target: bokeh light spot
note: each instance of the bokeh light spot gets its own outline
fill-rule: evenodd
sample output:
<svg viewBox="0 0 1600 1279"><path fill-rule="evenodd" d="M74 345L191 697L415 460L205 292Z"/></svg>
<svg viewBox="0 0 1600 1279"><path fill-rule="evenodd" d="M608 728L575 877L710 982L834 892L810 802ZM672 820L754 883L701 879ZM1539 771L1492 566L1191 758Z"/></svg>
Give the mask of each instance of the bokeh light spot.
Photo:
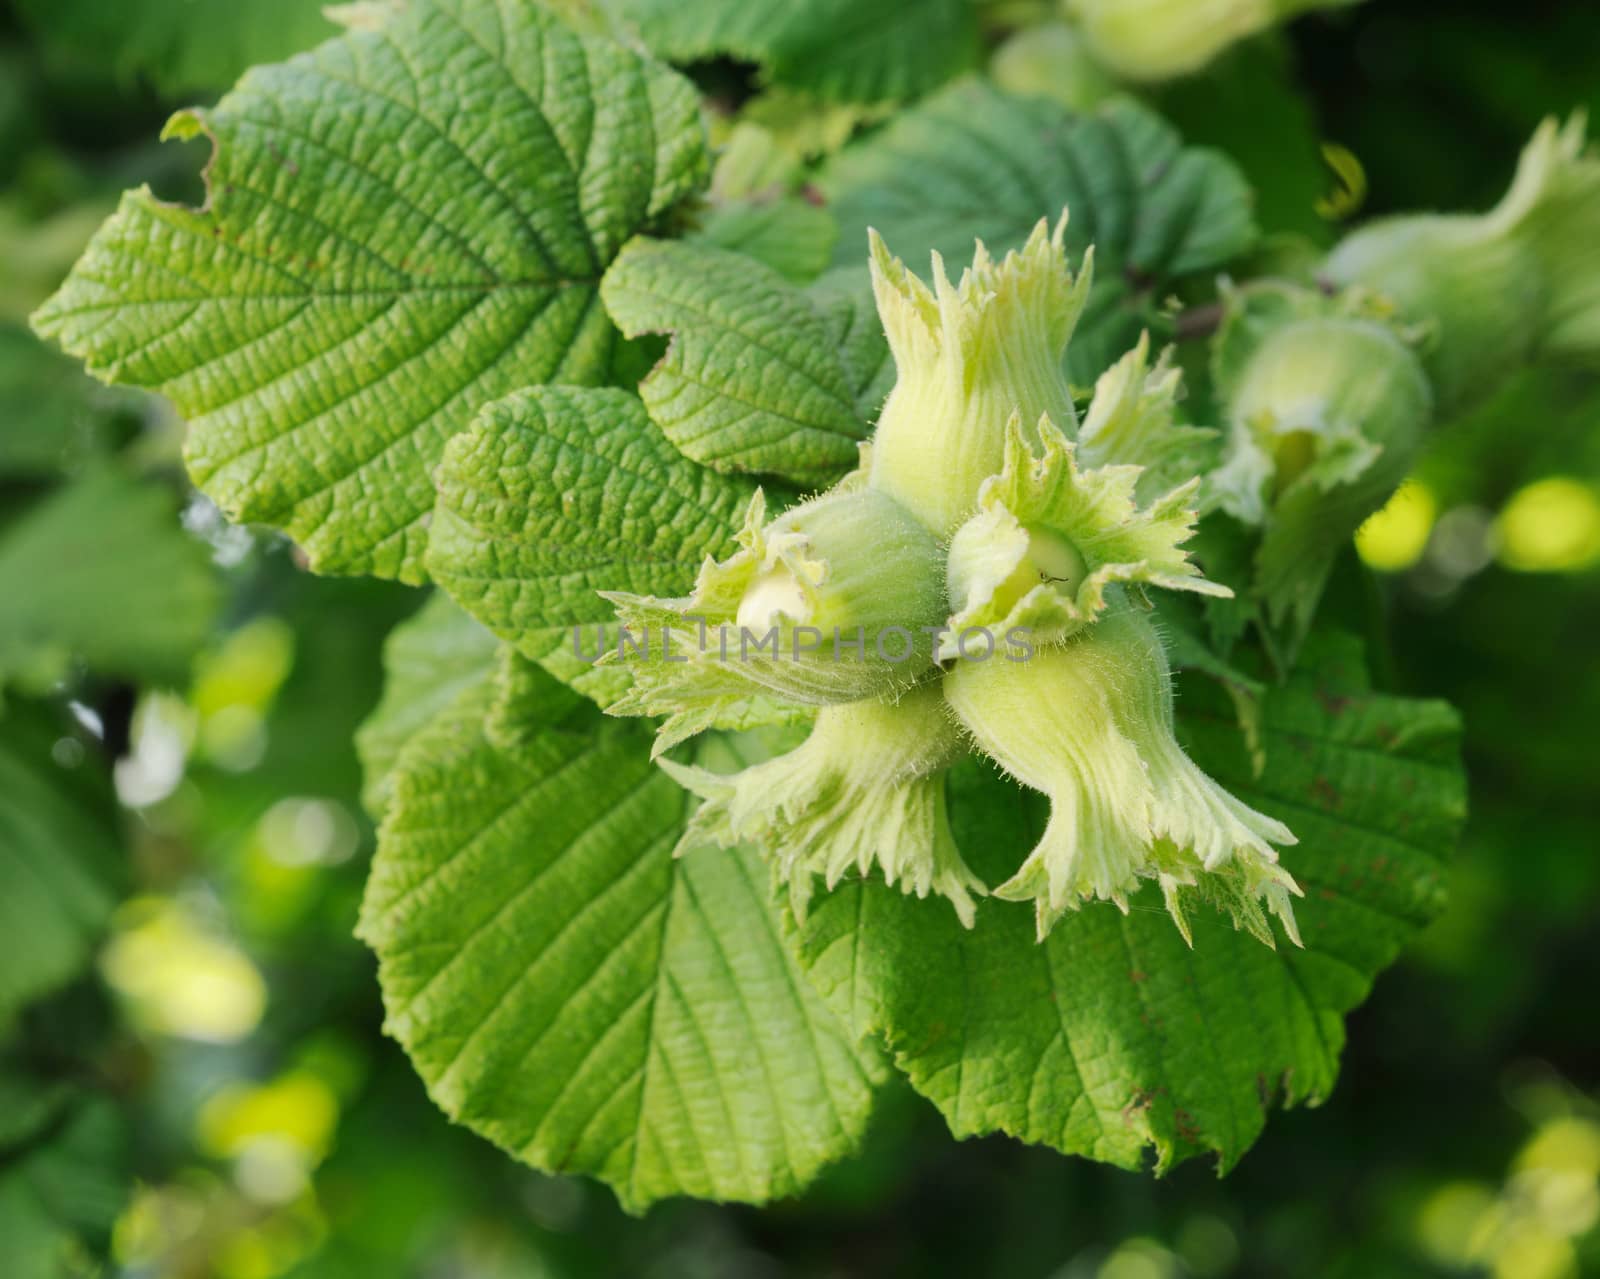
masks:
<svg viewBox="0 0 1600 1279"><path fill-rule="evenodd" d="M259 1023L265 1009L267 991L264 980L249 958L234 945L204 929L176 900L144 898L131 901L119 911L116 930L100 958L105 979L129 1002L132 1016L148 1032L214 1043L236 1042L250 1034Z"/></svg>
<svg viewBox="0 0 1600 1279"><path fill-rule="evenodd" d="M1419 560L1427 547L1437 513L1437 502L1431 490L1420 482L1412 480L1403 485L1384 507L1365 522L1355 536L1357 551L1364 562L1378 571L1396 572L1409 568Z"/></svg>
<svg viewBox="0 0 1600 1279"><path fill-rule="evenodd" d="M1600 498L1591 486L1567 477L1550 477L1525 486L1510 499L1496 521L1499 561L1508 568L1523 572L1577 572L1600 563Z"/></svg>

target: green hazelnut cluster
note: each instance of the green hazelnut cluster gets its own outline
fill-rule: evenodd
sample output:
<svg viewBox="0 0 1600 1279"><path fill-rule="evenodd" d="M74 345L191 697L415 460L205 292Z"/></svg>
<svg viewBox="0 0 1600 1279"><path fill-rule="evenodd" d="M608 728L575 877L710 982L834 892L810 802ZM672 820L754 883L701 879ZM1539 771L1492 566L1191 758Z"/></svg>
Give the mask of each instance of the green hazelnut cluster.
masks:
<svg viewBox="0 0 1600 1279"><path fill-rule="evenodd" d="M952 763L977 752L1051 800L1052 816L1038 845L992 895L1034 904L1041 939L1064 913L1096 899L1127 907L1144 880L1156 882L1185 937L1189 904L1204 900L1271 945L1271 917L1298 942L1291 897L1299 891L1273 847L1295 842L1288 828L1232 797L1185 756L1174 735L1170 666L1149 608L1157 588L1226 597L1228 589L1207 580L1182 547L1195 530L1204 431L1174 422L1180 375L1142 341L1100 379L1081 422L1062 361L1092 283L1092 260L1068 267L1062 219L1053 230L1042 221L1024 247L996 262L979 244L972 266L953 284L936 256L930 286L872 237L872 284L898 375L860 469L834 488L769 519L762 494L753 499L734 556L705 564L690 596L674 600L613 594L624 629L643 638L607 656L634 677L613 713L662 716L658 754L707 729L809 723L809 736L794 749L729 773L664 757L661 764L702 800L680 850L745 843L764 853L802 918L817 883L876 873L908 893L943 896L969 927L986 886L961 857L946 813L945 778Z"/></svg>
<svg viewBox="0 0 1600 1279"><path fill-rule="evenodd" d="M1257 533L1252 587L1266 632L1281 662L1288 663L1310 625L1338 551L1405 478L1431 425L1480 404L1528 363L1600 363L1600 161L1588 145L1582 115L1562 125L1547 119L1524 150L1511 188L1495 209L1480 215L1410 215L1381 220L1351 233L1303 282L1263 281L1223 291L1224 320L1213 350L1213 383L1222 401L1227 433L1222 464L1204 480L1201 510L1219 509Z"/></svg>

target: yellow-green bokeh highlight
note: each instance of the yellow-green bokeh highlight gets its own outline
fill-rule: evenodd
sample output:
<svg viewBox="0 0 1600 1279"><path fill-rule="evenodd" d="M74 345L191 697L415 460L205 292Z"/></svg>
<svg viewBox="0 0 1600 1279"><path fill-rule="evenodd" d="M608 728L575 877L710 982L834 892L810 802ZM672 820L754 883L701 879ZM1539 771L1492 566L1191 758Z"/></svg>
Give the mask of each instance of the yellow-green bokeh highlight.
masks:
<svg viewBox="0 0 1600 1279"><path fill-rule="evenodd" d="M1418 1250L1435 1264L1454 1270L1489 1275L1496 1279L1576 1279L1580 1272L1577 1243L1600 1226L1600 1122L1588 1115L1568 1114L1546 1120L1517 1154L1501 1186L1475 1181L1451 1181L1436 1188L1422 1203L1413 1227Z"/></svg>
<svg viewBox="0 0 1600 1279"><path fill-rule="evenodd" d="M1438 503L1432 490L1420 481L1413 479L1401 486L1386 505L1367 520L1356 533L1356 547L1361 559L1372 568L1384 572L1398 572L1410 568L1422 558L1438 516Z"/></svg>
<svg viewBox="0 0 1600 1279"><path fill-rule="evenodd" d="M227 770L244 771L260 760L266 747L266 719L278 691L292 669L294 658L294 631L280 618L262 615L229 634L216 649L197 660L190 701L199 722L198 745L202 758Z"/></svg>
<svg viewBox="0 0 1600 1279"><path fill-rule="evenodd" d="M1517 491L1500 512L1495 524L1497 558L1503 566L1518 572L1580 572L1600 565L1600 497L1595 486L1570 477L1556 476L1538 480Z"/></svg>
<svg viewBox="0 0 1600 1279"><path fill-rule="evenodd" d="M99 965L107 981L125 1001L134 1024L146 1032L212 1043L232 1043L243 1039L256 1029L266 1008L267 986L261 974L243 950L205 928L185 906L175 899L133 898L117 912L111 937L102 953Z"/></svg>

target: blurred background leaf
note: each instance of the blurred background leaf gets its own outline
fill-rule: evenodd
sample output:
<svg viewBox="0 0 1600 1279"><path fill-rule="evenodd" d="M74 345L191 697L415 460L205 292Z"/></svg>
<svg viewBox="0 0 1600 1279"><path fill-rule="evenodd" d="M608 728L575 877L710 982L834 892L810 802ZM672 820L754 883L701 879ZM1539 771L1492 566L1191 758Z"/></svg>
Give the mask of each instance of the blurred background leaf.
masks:
<svg viewBox="0 0 1600 1279"><path fill-rule="evenodd" d="M336 33L336 27L324 16L322 0L139 0L136 5L107 4L104 0L14 0L22 18L37 33L44 55L70 68L84 68L128 84L146 82L170 97L225 90L252 64L280 60Z"/></svg>

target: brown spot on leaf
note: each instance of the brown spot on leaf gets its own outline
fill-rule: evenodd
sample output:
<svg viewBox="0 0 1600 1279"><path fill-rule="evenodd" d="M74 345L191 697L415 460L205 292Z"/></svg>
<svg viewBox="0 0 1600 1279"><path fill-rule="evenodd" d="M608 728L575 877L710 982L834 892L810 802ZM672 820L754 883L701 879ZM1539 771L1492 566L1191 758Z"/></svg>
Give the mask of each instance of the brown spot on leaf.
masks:
<svg viewBox="0 0 1600 1279"><path fill-rule="evenodd" d="M1122 1109L1121 1114L1125 1127L1134 1127L1139 1120L1148 1113L1152 1106L1156 1095L1155 1091L1141 1088L1135 1090L1130 1100Z"/></svg>

